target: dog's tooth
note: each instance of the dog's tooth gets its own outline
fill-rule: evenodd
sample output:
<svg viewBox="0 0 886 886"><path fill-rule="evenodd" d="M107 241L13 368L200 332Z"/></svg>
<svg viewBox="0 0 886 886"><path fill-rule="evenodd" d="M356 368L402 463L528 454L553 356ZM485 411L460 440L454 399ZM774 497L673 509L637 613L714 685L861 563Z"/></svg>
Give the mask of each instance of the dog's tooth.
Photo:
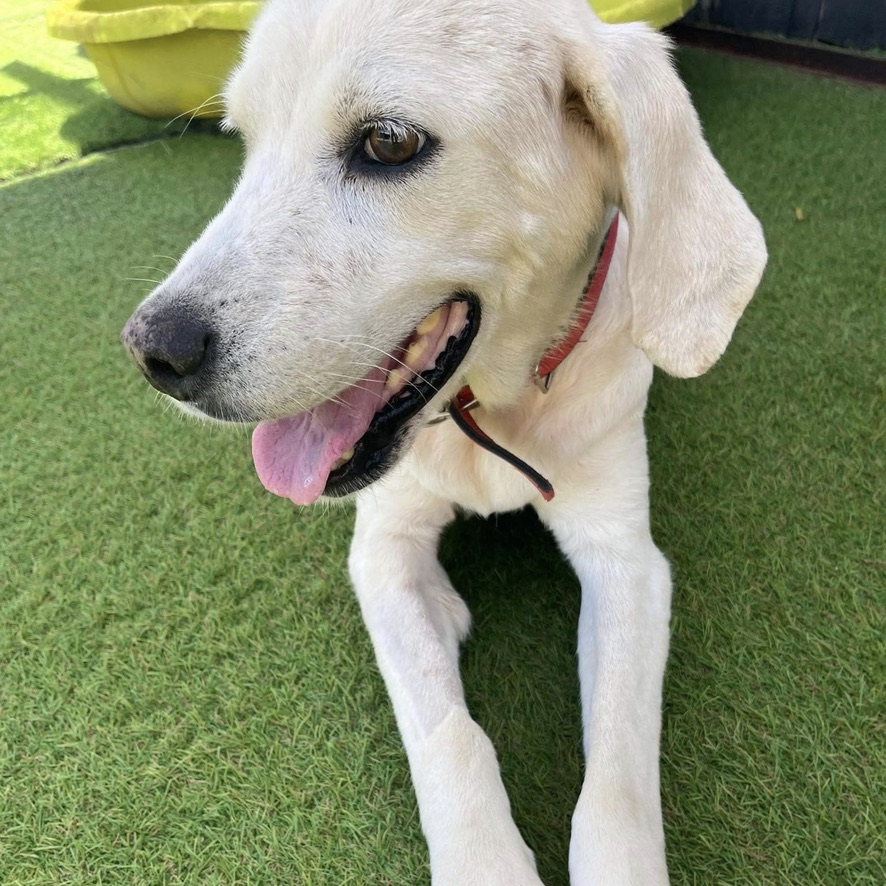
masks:
<svg viewBox="0 0 886 886"><path fill-rule="evenodd" d="M462 301L457 301L452 304L451 309L451 321L450 326L459 333L467 320L468 312L468 306L466 302Z"/></svg>
<svg viewBox="0 0 886 886"><path fill-rule="evenodd" d="M404 370L396 366L389 371L385 384L385 389L394 391L401 386L404 379Z"/></svg>
<svg viewBox="0 0 886 886"><path fill-rule="evenodd" d="M332 470L335 470L341 467L353 458L354 453L354 449L350 449L345 452L334 462L332 466Z"/></svg>
<svg viewBox="0 0 886 886"><path fill-rule="evenodd" d="M436 310L422 321L416 328L416 332L421 336L426 335L435 330L441 321L443 309L442 307Z"/></svg>
<svg viewBox="0 0 886 886"><path fill-rule="evenodd" d="M409 346L404 357L404 362L413 370L418 371L422 365L422 360L427 350L429 344L428 339L422 336L414 340Z"/></svg>

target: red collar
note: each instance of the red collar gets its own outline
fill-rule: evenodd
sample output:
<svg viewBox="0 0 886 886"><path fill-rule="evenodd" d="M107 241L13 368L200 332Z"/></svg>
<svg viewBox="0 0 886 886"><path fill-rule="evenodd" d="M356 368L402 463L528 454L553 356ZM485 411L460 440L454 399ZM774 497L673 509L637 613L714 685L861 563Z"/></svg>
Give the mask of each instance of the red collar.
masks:
<svg viewBox="0 0 886 886"><path fill-rule="evenodd" d="M564 337L542 355L533 373L533 379L544 393L549 389L553 372L569 355L582 338L596 309L610 266L617 238L618 218L617 212L602 243L598 260L572 324ZM491 439L476 423L469 410L478 404L469 386L465 386L456 394L449 407L449 413L458 427L476 443L509 463L526 476L537 488L546 501L553 499L555 492L550 482L530 466Z"/></svg>

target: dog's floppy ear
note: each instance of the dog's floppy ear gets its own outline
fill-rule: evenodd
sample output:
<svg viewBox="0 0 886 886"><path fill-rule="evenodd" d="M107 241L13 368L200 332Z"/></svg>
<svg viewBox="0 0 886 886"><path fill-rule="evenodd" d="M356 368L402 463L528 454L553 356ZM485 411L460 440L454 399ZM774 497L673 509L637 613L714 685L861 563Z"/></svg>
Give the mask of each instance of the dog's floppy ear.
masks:
<svg viewBox="0 0 886 886"><path fill-rule="evenodd" d="M572 60L568 68L569 94L581 98L593 133L614 153L618 194L613 196L630 224L628 282L633 308L632 339L656 365L676 376L689 377L703 374L725 350L739 317L757 287L767 260L761 226L714 158L702 134L699 121L688 94L672 66L668 41L643 25L603 26L594 20L587 46L570 39Z"/></svg>

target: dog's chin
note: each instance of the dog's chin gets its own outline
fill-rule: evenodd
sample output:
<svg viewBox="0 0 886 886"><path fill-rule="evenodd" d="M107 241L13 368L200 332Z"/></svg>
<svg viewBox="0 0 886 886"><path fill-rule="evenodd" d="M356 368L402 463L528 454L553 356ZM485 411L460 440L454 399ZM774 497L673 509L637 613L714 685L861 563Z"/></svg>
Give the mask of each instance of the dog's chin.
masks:
<svg viewBox="0 0 886 886"><path fill-rule="evenodd" d="M419 415L399 427L394 438L384 448L373 451L363 467L358 469L351 468L351 462L331 472L320 500L341 502L353 497L358 493L386 475L409 450L419 431L426 424L427 417L424 410Z"/></svg>
<svg viewBox="0 0 886 886"><path fill-rule="evenodd" d="M432 416L440 414L435 404L430 404L411 419L397 427L392 438L384 445L361 454L359 467L351 462L331 472L320 499L329 502L343 503L387 474L410 448L420 430ZM224 408L213 404L203 408L168 397L169 401L177 407L186 415L200 421L228 426L252 426L256 421L231 417ZM355 454L363 441L362 437L355 450Z"/></svg>
<svg viewBox="0 0 886 886"><path fill-rule="evenodd" d="M201 421L227 425L249 423L243 419L235 418L224 409L219 408L213 404L203 408L191 402L184 402L164 394L164 398L180 410L183 414Z"/></svg>
<svg viewBox="0 0 886 886"><path fill-rule="evenodd" d="M331 471L322 494L324 498L338 499L353 495L384 476L409 449L419 431L443 406L441 391L456 376L468 353L479 329L480 319L479 303L473 295L459 297L468 304L467 318L464 327L457 336L451 338L433 367L415 376L409 385L377 412L367 430L353 447L353 454L343 463Z"/></svg>

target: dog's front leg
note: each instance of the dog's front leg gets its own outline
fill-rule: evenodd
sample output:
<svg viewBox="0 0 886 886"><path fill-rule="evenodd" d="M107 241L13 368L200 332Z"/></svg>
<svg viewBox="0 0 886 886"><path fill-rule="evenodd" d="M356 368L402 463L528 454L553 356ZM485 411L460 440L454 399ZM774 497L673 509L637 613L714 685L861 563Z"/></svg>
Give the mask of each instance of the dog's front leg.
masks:
<svg viewBox="0 0 886 886"><path fill-rule="evenodd" d="M659 750L662 686L668 642L671 582L668 563L652 542L649 528L647 464L642 426L637 426L601 446L586 459L587 481L566 486L551 503L539 507L540 516L552 530L581 581L582 594L578 638L578 650L586 767L583 785L574 814L570 847L570 881L575 886L663 886L667 881L659 786Z"/></svg>
<svg viewBox="0 0 886 886"><path fill-rule="evenodd" d="M458 665L458 646L469 628L469 614L463 601L454 591L436 556L439 533L454 513L448 504L413 491L374 488L358 501L356 528L349 561L351 576L390 697L409 760L423 829L429 844L433 886L541 886L532 856L514 824L492 744L467 711Z"/></svg>

